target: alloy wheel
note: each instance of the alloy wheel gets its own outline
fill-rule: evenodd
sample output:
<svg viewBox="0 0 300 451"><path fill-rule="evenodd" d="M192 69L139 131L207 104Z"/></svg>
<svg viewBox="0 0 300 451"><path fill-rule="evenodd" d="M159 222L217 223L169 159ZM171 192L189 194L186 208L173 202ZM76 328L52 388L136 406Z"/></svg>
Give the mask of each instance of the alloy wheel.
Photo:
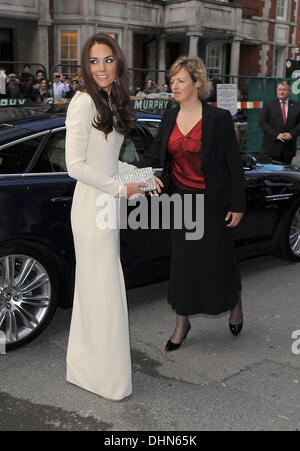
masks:
<svg viewBox="0 0 300 451"><path fill-rule="evenodd" d="M38 260L26 255L12 254L0 258L0 329L5 332L7 343L15 343L26 338L35 331L45 318L50 307L51 291L51 285L50 278L44 267Z"/></svg>
<svg viewBox="0 0 300 451"><path fill-rule="evenodd" d="M291 250L296 257L300 257L300 206L299 206L294 215L291 222L289 239Z"/></svg>

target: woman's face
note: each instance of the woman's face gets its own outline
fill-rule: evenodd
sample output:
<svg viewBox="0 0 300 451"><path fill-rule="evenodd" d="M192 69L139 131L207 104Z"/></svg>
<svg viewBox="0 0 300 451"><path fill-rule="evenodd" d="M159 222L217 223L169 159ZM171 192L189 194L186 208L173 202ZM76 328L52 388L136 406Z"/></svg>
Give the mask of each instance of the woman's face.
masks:
<svg viewBox="0 0 300 451"><path fill-rule="evenodd" d="M91 47L90 52L90 68L91 74L98 87L106 91L108 95L110 95L112 83L114 82L116 75L117 65L111 48L105 44L96 43Z"/></svg>
<svg viewBox="0 0 300 451"><path fill-rule="evenodd" d="M200 86L200 81L193 82L190 75L185 68L181 68L170 80L170 85L176 101L181 103L198 98L198 94L197 90Z"/></svg>
<svg viewBox="0 0 300 451"><path fill-rule="evenodd" d="M40 85L41 89L45 90L46 88L46 81L44 80L40 82Z"/></svg>

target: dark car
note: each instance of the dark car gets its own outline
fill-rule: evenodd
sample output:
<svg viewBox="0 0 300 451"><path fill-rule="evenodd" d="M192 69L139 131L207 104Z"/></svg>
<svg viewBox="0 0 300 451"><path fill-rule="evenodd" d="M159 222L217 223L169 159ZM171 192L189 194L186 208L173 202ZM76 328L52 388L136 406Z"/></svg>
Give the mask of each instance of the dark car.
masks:
<svg viewBox="0 0 300 451"><path fill-rule="evenodd" d="M57 306L65 308L72 306L75 261L70 221L70 211L75 182L67 173L65 159L65 114L26 108L9 108L0 110L0 330L5 332L7 349L13 349L30 341L44 329L52 318ZM300 170L291 166L283 166L266 158L256 159L251 154L242 154L247 191L247 213L235 232L236 251L239 259L269 253L273 253L293 261L300 261ZM121 256L127 288L166 279L168 275L170 248L170 231L163 229L121 230ZM119 158L134 164L151 145L160 122L160 116L142 114L138 116L136 126L129 138L125 138ZM152 218L149 206L149 224Z"/></svg>

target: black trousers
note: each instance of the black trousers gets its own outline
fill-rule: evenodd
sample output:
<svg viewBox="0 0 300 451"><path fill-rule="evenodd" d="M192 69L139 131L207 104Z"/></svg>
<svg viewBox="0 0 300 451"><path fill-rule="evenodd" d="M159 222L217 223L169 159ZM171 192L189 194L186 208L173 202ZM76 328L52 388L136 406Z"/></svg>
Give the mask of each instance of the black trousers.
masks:
<svg viewBox="0 0 300 451"><path fill-rule="evenodd" d="M279 161L283 163L284 164L291 164L292 160L294 156L290 149L285 149L287 148L283 147L280 157L279 156Z"/></svg>

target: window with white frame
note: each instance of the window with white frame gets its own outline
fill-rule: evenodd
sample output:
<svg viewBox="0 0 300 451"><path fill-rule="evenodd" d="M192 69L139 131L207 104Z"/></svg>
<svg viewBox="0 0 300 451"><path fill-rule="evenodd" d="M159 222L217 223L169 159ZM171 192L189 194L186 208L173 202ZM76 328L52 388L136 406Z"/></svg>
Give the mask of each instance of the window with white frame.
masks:
<svg viewBox="0 0 300 451"><path fill-rule="evenodd" d="M207 72L209 78L211 78L215 72L220 73L218 74L222 73L223 61L223 44L219 43L209 43L207 46L206 56L206 60Z"/></svg>
<svg viewBox="0 0 300 451"><path fill-rule="evenodd" d="M284 75L286 50L285 47L276 46L274 50L274 58L273 69L273 73L275 77L283 77Z"/></svg>
<svg viewBox="0 0 300 451"><path fill-rule="evenodd" d="M276 15L277 19L286 20L287 18L288 0L277 0L277 4Z"/></svg>
<svg viewBox="0 0 300 451"><path fill-rule="evenodd" d="M61 64L66 64L75 66L79 64L79 56L80 52L79 47L79 29L69 28L60 28L59 31L59 57ZM75 75L77 71L77 67L67 67L61 66L61 72L71 77Z"/></svg>

